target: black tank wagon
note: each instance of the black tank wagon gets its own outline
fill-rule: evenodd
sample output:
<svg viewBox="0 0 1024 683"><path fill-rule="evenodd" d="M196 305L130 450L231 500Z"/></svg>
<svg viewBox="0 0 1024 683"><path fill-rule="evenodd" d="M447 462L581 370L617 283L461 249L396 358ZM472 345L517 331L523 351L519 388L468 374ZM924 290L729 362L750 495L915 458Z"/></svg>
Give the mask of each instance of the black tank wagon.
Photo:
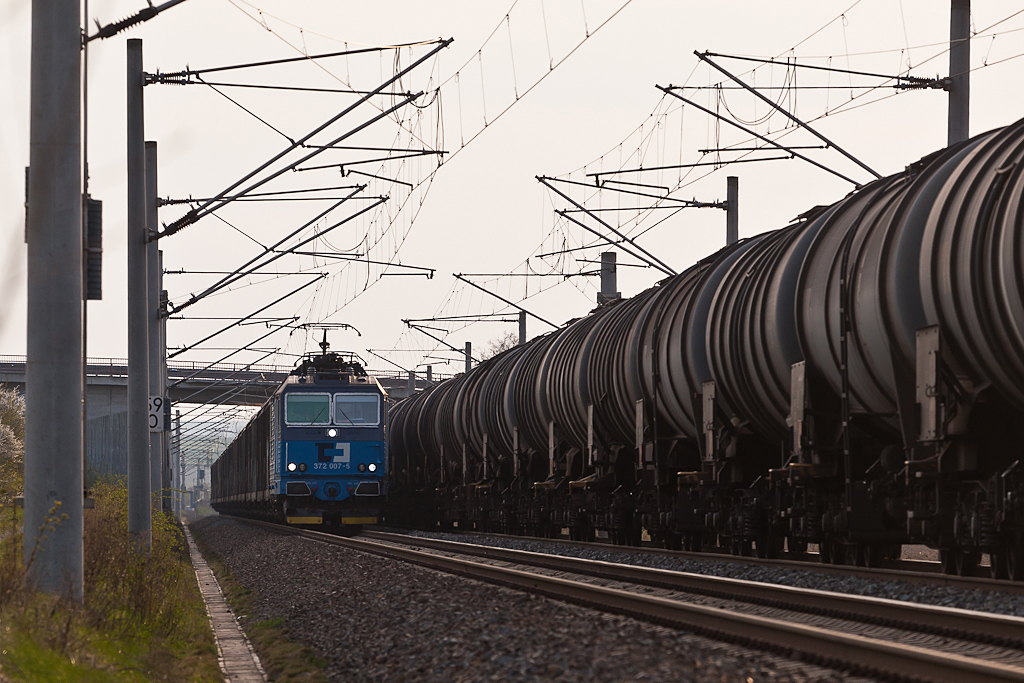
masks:
<svg viewBox="0 0 1024 683"><path fill-rule="evenodd" d="M575 538L590 538L601 529L619 543L638 543L643 530L668 546L720 544L737 553L773 554L818 544L823 561L874 564L912 542L939 548L947 572L969 573L988 552L993 575L1024 579L1024 438L1024 120L930 155L900 173L871 183L831 206L814 208L788 226L734 244L630 299L603 304L593 312L398 405L391 425L395 500L418 500L416 513L392 505L392 516L545 535L567 526Z"/></svg>

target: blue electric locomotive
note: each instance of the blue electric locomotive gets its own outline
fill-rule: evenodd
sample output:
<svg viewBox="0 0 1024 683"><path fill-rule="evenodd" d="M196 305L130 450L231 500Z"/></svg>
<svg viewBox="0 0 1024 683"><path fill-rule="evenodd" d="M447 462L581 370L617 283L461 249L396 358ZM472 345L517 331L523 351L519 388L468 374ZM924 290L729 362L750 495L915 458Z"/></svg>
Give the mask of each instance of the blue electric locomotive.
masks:
<svg viewBox="0 0 1024 683"><path fill-rule="evenodd" d="M320 354L307 354L269 401L256 414L211 467L212 507L219 512L302 525L328 524L347 528L377 523L386 490L387 463L386 416L386 392L350 354L329 353L325 337Z"/></svg>

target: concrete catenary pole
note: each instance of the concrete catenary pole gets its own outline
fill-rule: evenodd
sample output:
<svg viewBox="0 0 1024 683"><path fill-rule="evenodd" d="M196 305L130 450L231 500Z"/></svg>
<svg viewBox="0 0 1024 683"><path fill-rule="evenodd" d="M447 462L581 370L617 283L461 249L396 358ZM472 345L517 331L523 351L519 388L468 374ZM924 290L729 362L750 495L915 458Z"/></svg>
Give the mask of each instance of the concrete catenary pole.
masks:
<svg viewBox="0 0 1024 683"><path fill-rule="evenodd" d="M470 372L471 368L472 358L472 343L468 341L465 344L465 371L466 373Z"/></svg>
<svg viewBox="0 0 1024 683"><path fill-rule="evenodd" d="M948 127L947 146L968 139L969 135L970 69L970 0L951 0L950 30L949 73L950 80L948 110Z"/></svg>
<svg viewBox="0 0 1024 683"><path fill-rule="evenodd" d="M601 252L600 275L600 291L597 296L597 303L602 304L617 299L621 297L621 293L617 291L617 259L616 252Z"/></svg>
<svg viewBox="0 0 1024 683"><path fill-rule="evenodd" d="M171 455L172 487L174 494L174 512L176 517L180 517L182 513L182 494L183 486L182 467L180 447L181 442L180 423L180 411L175 411L173 434L170 451Z"/></svg>
<svg viewBox="0 0 1024 683"><path fill-rule="evenodd" d="M83 600L83 452L82 209L80 72L80 6L77 0L33 0L31 21L30 168L28 173L27 258L27 330L24 552L29 586L78 601ZM49 519L53 521L53 531L45 530Z"/></svg>
<svg viewBox="0 0 1024 683"><path fill-rule="evenodd" d="M146 243L147 294L147 319L149 390L150 401L159 396L161 417L163 412L164 388L161 384L163 375L161 365L162 360L160 327L162 319L160 312L159 299L161 288L161 279L158 244L154 239ZM145 145L146 205L146 216L147 234L158 231L157 192L157 142L147 141ZM160 507L164 489L163 474L164 468L163 431L154 431L151 424L149 433L151 493L154 506Z"/></svg>
<svg viewBox="0 0 1024 683"><path fill-rule="evenodd" d="M161 249L158 253L158 264L159 280L161 288L159 309L161 313L159 327L160 369L161 375L160 386L164 388L164 399L169 402L169 396L166 388L169 382L167 364L167 342L166 333L167 321L163 314L166 310L167 291L162 289L163 277L163 252ZM164 510L171 511L171 493L173 489L173 467L170 457L170 447L171 425L165 423L162 436L164 460L163 474L164 504ZM170 411L166 410L164 415L170 415Z"/></svg>
<svg viewBox="0 0 1024 683"><path fill-rule="evenodd" d="M738 177L734 176L727 176L727 207L726 205L727 216L726 245L738 243Z"/></svg>
<svg viewBox="0 0 1024 683"><path fill-rule="evenodd" d="M144 80L141 39L129 39L127 43L127 154L128 348L127 426L128 472L128 528L138 548L148 552L151 548L151 492L149 418L149 369L147 272L145 143L144 136L143 95Z"/></svg>
<svg viewBox="0 0 1024 683"><path fill-rule="evenodd" d="M519 322L519 334L518 345L524 345L527 340L526 315L526 311L521 311L520 310L518 324Z"/></svg>

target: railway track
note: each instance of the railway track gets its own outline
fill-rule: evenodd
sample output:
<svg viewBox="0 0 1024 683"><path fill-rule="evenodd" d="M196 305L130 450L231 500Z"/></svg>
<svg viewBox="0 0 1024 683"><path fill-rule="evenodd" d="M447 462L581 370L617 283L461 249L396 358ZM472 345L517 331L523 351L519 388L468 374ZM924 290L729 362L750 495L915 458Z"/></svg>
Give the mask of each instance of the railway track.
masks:
<svg viewBox="0 0 1024 683"><path fill-rule="evenodd" d="M999 615L655 569L373 531L351 538L266 524L275 533L299 535L309 539L390 558L673 627L855 673L889 679L915 679L933 681L1024 681L1024 619Z"/></svg>
<svg viewBox="0 0 1024 683"><path fill-rule="evenodd" d="M624 554L647 554L699 561L709 561L793 570L837 576L845 576L883 581L895 581L968 590L981 590L1024 595L1024 583L976 576L958 576L943 573L941 563L921 560L887 560L879 567L864 567L852 565L821 563L815 554L794 555L788 554L780 558L771 559L733 555L727 552L704 551L700 552L673 550L652 546L635 547L614 545L599 539L595 542L575 541L562 538L541 538L469 531L445 531L448 535L464 536L467 543L474 543L474 539L507 539L511 541L529 541L571 548L592 549L596 547L605 552L616 552Z"/></svg>

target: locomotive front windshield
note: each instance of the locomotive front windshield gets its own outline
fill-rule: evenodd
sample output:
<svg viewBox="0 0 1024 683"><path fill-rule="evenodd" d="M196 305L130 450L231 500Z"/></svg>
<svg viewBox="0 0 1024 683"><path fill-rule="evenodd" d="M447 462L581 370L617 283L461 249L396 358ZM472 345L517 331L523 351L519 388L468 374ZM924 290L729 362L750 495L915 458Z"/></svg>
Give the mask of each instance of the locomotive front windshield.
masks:
<svg viewBox="0 0 1024 683"><path fill-rule="evenodd" d="M326 425L331 423L330 404L330 396L326 394L290 393L285 396L285 423L296 425Z"/></svg>
<svg viewBox="0 0 1024 683"><path fill-rule="evenodd" d="M334 416L335 424L342 426L376 426L380 423L379 408L379 397L374 394L335 394L335 404Z"/></svg>

